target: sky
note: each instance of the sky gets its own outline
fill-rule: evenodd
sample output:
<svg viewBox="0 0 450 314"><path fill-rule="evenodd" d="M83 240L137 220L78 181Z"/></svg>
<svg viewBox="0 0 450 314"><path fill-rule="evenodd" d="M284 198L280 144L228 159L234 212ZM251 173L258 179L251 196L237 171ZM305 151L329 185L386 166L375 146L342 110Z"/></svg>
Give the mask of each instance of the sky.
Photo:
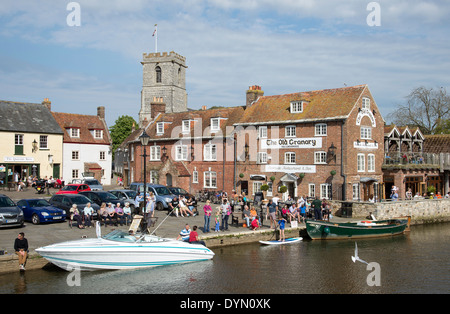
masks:
<svg viewBox="0 0 450 314"><path fill-rule="evenodd" d="M406 102L405 98L415 87L446 88L450 93L450 0L423 1L413 0L277 0L80 0L75 2L80 10L74 9L70 1L56 0L0 0L0 100L39 103L45 98L51 99L53 111L94 115L98 106L105 106L108 126L112 126L119 116L128 115L138 121L142 83L142 53L155 52L154 24L158 25L158 52L173 51L186 57L187 66L186 81L189 108L199 109L203 106L245 106L245 93L249 86L260 85L266 96L367 84L384 118L399 105ZM79 26L66 20L79 12Z"/></svg>

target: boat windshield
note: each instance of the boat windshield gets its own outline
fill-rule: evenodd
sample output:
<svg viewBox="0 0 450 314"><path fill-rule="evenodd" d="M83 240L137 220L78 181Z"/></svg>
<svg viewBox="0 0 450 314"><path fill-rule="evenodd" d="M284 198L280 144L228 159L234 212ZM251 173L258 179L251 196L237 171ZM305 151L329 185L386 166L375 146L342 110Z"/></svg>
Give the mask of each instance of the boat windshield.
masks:
<svg viewBox="0 0 450 314"><path fill-rule="evenodd" d="M111 232L102 237L108 240L124 242L136 242L138 238L132 235L130 235L126 232L119 230L115 230Z"/></svg>

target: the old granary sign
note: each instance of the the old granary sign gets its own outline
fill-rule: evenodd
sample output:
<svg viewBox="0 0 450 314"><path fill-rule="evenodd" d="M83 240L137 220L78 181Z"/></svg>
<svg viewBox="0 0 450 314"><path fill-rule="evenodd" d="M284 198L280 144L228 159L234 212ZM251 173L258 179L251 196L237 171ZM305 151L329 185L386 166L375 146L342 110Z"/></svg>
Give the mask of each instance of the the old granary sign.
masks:
<svg viewBox="0 0 450 314"><path fill-rule="evenodd" d="M322 137L302 138L293 138L285 137L287 138L271 139L263 139L260 143L261 149L272 149L293 148L322 148Z"/></svg>

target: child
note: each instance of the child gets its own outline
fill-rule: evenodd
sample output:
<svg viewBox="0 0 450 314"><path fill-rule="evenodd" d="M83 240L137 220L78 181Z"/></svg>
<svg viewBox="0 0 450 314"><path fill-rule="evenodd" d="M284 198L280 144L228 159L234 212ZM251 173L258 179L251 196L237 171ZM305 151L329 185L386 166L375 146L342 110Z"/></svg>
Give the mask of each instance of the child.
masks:
<svg viewBox="0 0 450 314"><path fill-rule="evenodd" d="M280 240L278 241L285 241L285 232L284 234L285 224L286 220L283 218L281 218L278 222L278 223L280 227Z"/></svg>
<svg viewBox="0 0 450 314"><path fill-rule="evenodd" d="M252 231L254 231L258 229L259 227L259 220L257 215L256 218L252 220L251 225Z"/></svg>
<svg viewBox="0 0 450 314"><path fill-rule="evenodd" d="M221 209L220 207L216 207L215 220L215 232L219 232L220 223Z"/></svg>

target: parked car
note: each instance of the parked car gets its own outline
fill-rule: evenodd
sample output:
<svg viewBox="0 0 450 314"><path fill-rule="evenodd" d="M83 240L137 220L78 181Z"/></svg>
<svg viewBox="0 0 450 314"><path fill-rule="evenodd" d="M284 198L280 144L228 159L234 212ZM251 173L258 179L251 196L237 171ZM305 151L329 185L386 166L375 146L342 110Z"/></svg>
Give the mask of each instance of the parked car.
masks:
<svg viewBox="0 0 450 314"><path fill-rule="evenodd" d="M83 179L74 179L72 180L72 184L85 184L89 185L90 189L93 191L101 191L103 190L103 186L102 185L97 179L93 178L87 178Z"/></svg>
<svg viewBox="0 0 450 314"><path fill-rule="evenodd" d="M83 195L77 194L55 194L50 198L49 203L58 208L65 210L68 215L69 211L73 204L77 204L77 206L80 211L83 210L86 204L90 202L92 207L94 210L93 218L96 219L98 218L98 211L100 208L100 206L92 202L90 199Z"/></svg>
<svg viewBox="0 0 450 314"><path fill-rule="evenodd" d="M135 199L137 195L137 192L133 190L125 189L117 189L115 190L110 190L109 192L114 195L120 200L124 200L122 201L127 202L130 204L131 212L134 212L135 206L136 208ZM136 206L139 207L139 205Z"/></svg>
<svg viewBox="0 0 450 314"><path fill-rule="evenodd" d="M67 184L57 192L54 194L76 194L82 191L89 191L91 190L88 184Z"/></svg>
<svg viewBox="0 0 450 314"><path fill-rule="evenodd" d="M177 197L184 196L188 199L191 197L192 199L196 199L195 198L192 194L190 194L185 190L181 188L177 187L168 187L169 191L173 194L179 196Z"/></svg>
<svg viewBox="0 0 450 314"><path fill-rule="evenodd" d="M99 206L103 203L107 203L111 202L115 207L117 203L120 203L122 208L124 207L125 201L118 198L114 195L109 192L103 191L84 191L79 193L79 195L83 195L90 199L91 201Z"/></svg>
<svg viewBox="0 0 450 314"><path fill-rule="evenodd" d="M45 223L50 222L60 222L65 221L66 217L66 211L54 206L44 199L21 199L17 204L23 212L25 221L29 221L35 224Z"/></svg>
<svg viewBox="0 0 450 314"><path fill-rule="evenodd" d="M168 210L169 207L168 202L169 204L176 195L172 194L166 186L157 184L151 184L147 183L146 186L147 186L146 190L148 194L151 190L155 196L156 200L156 210ZM130 190L134 190L138 193L143 193L144 189L144 183L133 182L130 186Z"/></svg>
<svg viewBox="0 0 450 314"><path fill-rule="evenodd" d="M9 197L3 194L0 194L0 226L18 226L22 227L24 223L24 219L23 212Z"/></svg>

